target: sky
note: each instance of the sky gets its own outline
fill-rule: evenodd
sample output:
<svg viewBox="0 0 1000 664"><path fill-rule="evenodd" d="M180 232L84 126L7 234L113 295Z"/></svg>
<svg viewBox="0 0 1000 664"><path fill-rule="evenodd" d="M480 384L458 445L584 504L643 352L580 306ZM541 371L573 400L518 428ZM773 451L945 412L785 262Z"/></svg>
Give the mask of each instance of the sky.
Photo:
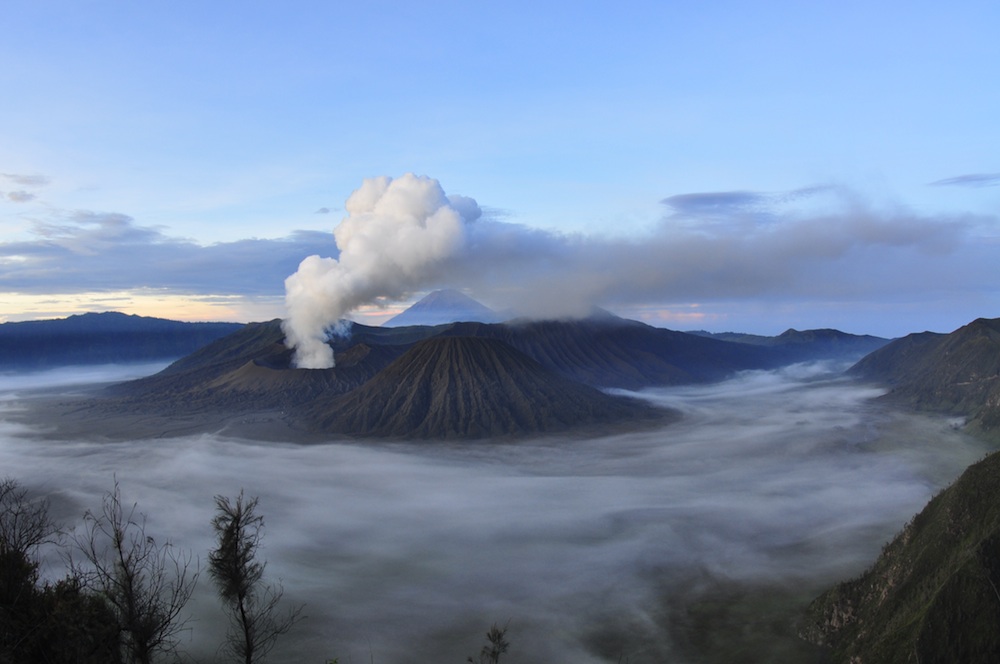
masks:
<svg viewBox="0 0 1000 664"><path fill-rule="evenodd" d="M262 320L285 316L286 281L308 256L336 259L341 253L332 231L351 217L345 202L373 178L424 177L448 197L465 196L479 207L449 251L383 293L366 290L347 315L375 324L435 287L457 287L495 309L563 316L591 304L666 328L765 333L825 327L892 337L926 329L948 332L978 317L1000 317L1000 129L1000 87L995 86L1000 8L995 2L620 2L482 3L460 2L145 2L6 0L0 73L0 322L112 310L186 320ZM378 242L364 249L384 258Z"/></svg>

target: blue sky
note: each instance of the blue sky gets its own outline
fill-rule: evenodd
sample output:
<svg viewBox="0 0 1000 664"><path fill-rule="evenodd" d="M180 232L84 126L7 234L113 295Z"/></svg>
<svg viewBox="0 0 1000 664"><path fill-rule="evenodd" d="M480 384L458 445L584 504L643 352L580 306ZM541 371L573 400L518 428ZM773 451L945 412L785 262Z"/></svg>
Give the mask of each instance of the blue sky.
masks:
<svg viewBox="0 0 1000 664"><path fill-rule="evenodd" d="M284 281L307 255L337 256L331 232L344 216L344 202L365 178L417 173L479 203L486 237L517 233L523 256L489 265L488 279L456 273L462 283L413 283L407 296L444 284L464 289L493 307L523 300L527 288L539 305L579 296L626 315L669 327L778 333L787 328L830 327L892 336L925 329L949 331L975 318L1000 316L1000 141L999 118L1000 6L993 2L924 3L676 2L575 3L65 2L7 0L0 53L0 320L14 320L110 309L191 319L251 320L283 316ZM597 271L607 278L585 293L573 289ZM383 303L354 312L358 320L377 321Z"/></svg>

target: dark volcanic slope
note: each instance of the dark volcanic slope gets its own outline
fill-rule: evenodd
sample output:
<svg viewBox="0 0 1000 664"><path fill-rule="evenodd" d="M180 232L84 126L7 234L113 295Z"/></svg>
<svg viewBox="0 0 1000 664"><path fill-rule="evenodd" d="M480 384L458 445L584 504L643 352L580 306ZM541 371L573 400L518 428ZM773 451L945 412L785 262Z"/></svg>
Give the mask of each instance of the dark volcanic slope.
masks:
<svg viewBox="0 0 1000 664"><path fill-rule="evenodd" d="M104 415L211 415L213 419L261 411L280 412L314 430L380 436L461 437L526 434L649 416L649 407L596 391L594 387L636 389L651 386L695 383L721 379L739 370L771 368L787 362L774 348L721 341L649 326L607 315L576 321L522 322L511 324L460 323L447 325L375 328L352 324L349 335L331 339L337 367L323 370L291 369L291 352L284 346L280 320L252 324L179 360L157 375L115 386L89 410ZM466 339L453 347L449 342L455 338Z"/></svg>
<svg viewBox="0 0 1000 664"><path fill-rule="evenodd" d="M934 498L886 548L871 569L860 577L840 585L818 598L810 608L810 620L803 634L813 641L833 646L833 662L895 663L938 662L1000 662L1000 476L1000 454L994 454L969 468L953 485Z"/></svg>
<svg viewBox="0 0 1000 664"><path fill-rule="evenodd" d="M663 417L663 412L631 399L609 396L597 390L565 379L502 342L491 339L460 337L439 337L420 342L363 386L340 398L317 400L306 409L304 420L311 429L355 435L416 438L478 438L562 431L574 428Z"/></svg>
<svg viewBox="0 0 1000 664"><path fill-rule="evenodd" d="M1000 319L979 319L947 335L924 333L904 337L869 355L855 365L849 372L865 379L878 381L893 387L888 399L921 408L968 417L974 427L991 436L1000 436Z"/></svg>
<svg viewBox="0 0 1000 664"><path fill-rule="evenodd" d="M287 353L282 342L284 337L278 319L269 322L248 324L231 334L206 345L187 356L175 362L158 374L115 386L108 392L113 395L140 398L148 396L158 399L168 398L202 388L211 381L252 361L267 363Z"/></svg>
<svg viewBox="0 0 1000 664"><path fill-rule="evenodd" d="M369 334L361 325L350 341L337 344L335 369L301 370L291 368L291 351L285 347L279 319L264 323L251 323L235 333L206 346L174 363L162 372L149 377L113 386L106 393L121 399L121 406L146 409L162 414L216 410L236 412L261 409L293 408L320 395L342 394L361 385L399 356L419 335L402 330L397 335ZM380 340L381 344L363 342L368 337Z"/></svg>
<svg viewBox="0 0 1000 664"><path fill-rule="evenodd" d="M338 361L335 370L298 371L290 369L291 353L285 346L279 320L252 324L179 360L159 374L115 387L109 394L127 398L131 404L163 412L185 410L276 408L301 403L319 395L341 394L362 384L416 343L435 336L481 337L503 341L563 377L592 386L636 389L649 386L692 383L720 379L738 370L778 366L782 360L772 349L719 341L658 328L608 315L579 321L529 322L514 324L461 323L434 327L420 326L381 328L352 324L349 335L331 340Z"/></svg>
<svg viewBox="0 0 1000 664"><path fill-rule="evenodd" d="M592 386L637 389L654 385L673 385L719 380L739 370L768 368L780 365L782 359L769 348L726 342L660 328L611 316L574 321L550 321L497 324L459 323L447 330L443 335L484 337L502 340L544 366L569 378Z"/></svg>

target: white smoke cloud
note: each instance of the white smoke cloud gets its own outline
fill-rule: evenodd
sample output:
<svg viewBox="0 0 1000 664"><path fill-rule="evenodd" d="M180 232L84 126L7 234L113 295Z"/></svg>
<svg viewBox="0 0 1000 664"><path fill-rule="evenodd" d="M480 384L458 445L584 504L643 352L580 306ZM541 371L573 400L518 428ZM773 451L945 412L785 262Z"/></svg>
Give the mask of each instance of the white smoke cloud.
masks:
<svg viewBox="0 0 1000 664"><path fill-rule="evenodd" d="M407 174L396 179L385 176L367 179L348 199L345 206L347 215L333 231L340 252L339 259L308 256L285 282L287 316L283 324L287 344L295 350L295 364L301 368L327 368L335 365L332 350L326 343L328 331L353 309L379 299L400 300L425 287L450 258L459 254L466 240L466 225L481 216L480 208L473 199L457 196L447 196L438 181L428 177Z"/></svg>
<svg viewBox="0 0 1000 664"><path fill-rule="evenodd" d="M676 195L663 200L668 210L658 224L644 232L625 236L612 233L563 233L506 222L489 213L474 224L466 223L481 216L481 208L471 199L446 196L436 180L408 175L398 179L378 178L366 181L347 203L348 215L333 233L342 252L338 260L311 256L286 283L287 320L285 330L303 368L332 366L332 353L325 343L326 332L355 307L403 298L434 287L462 288L495 309L530 318L569 318L589 315L595 305L614 310L649 304L722 303L761 301L798 305L853 303L880 312L887 303L924 301L933 291L940 301L971 302L969 294L983 292L982 284L995 284L995 244L976 240L978 236L996 236L997 219L962 215L925 215L901 205L874 205L841 187L811 187L782 192L738 191ZM982 302L958 318L982 315ZM784 321L783 325L808 325L800 321Z"/></svg>

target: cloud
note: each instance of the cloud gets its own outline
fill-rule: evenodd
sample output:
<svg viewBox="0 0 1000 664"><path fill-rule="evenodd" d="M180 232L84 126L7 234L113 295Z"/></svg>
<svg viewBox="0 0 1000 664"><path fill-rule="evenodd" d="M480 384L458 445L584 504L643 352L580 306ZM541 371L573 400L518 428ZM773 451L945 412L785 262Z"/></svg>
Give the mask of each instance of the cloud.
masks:
<svg viewBox="0 0 1000 664"><path fill-rule="evenodd" d="M969 279L958 288L996 284L988 259L968 238L976 219L922 216L903 210L879 211L846 201L840 210L823 214L771 214L765 219L725 216L721 223L715 211L757 205L758 196L732 192L722 196L679 198L685 209L713 210L708 219L696 218L680 225L671 214L655 230L638 237L559 234L500 222L482 221L470 229L466 252L453 263L450 278L496 306L509 307L527 315L581 315L597 305L714 301L750 298L810 300L820 298L881 298L905 294L911 296L945 286L952 279Z"/></svg>
<svg viewBox="0 0 1000 664"><path fill-rule="evenodd" d="M2 173L0 177L22 186L35 187L41 187L50 183L50 178L43 175L30 175L20 174Z"/></svg>
<svg viewBox="0 0 1000 664"><path fill-rule="evenodd" d="M25 191L13 191L5 194L6 198L11 202L20 203L29 202L37 197L33 194Z"/></svg>
<svg viewBox="0 0 1000 664"><path fill-rule="evenodd" d="M400 299L418 291L442 287L462 287L495 308L534 318L588 315L594 305L614 308L672 304L749 302L841 306L850 301L872 307L889 302L964 299L971 293L999 293L992 247L976 235L994 233L998 220L967 215L921 215L901 206L880 208L867 204L847 189L823 186L769 193L747 191L683 194L663 199L671 211L648 233L624 237L607 234L559 233L510 223L491 215L481 216L474 200L446 195L437 180L407 176L420 183L421 195L407 199L396 191L391 214L374 213L393 180L389 177L367 181L348 199L348 216L333 233L343 253L340 262L317 255L307 258L287 283L290 318L309 321L307 338L319 349L326 331L361 306ZM444 208L458 212L466 224L453 217L446 233L435 234L425 219ZM469 204L474 224L460 209ZM821 207L812 198L824 194Z"/></svg>
<svg viewBox="0 0 1000 664"><path fill-rule="evenodd" d="M851 305L892 317L893 302L913 308L929 301L949 304L949 320L959 324L994 311L1000 290L995 264L997 224L996 218L918 213L904 207L876 207L841 189L815 188L775 192L732 191L671 196L662 220L647 232L635 235L560 233L512 223L505 212L491 207L475 218L480 208L473 199L446 195L435 180L419 180L428 197L415 199L463 220L439 234L421 227L428 217L402 215L389 224L373 220L370 195L365 206L348 206L350 232L291 231L281 238L257 238L203 245L117 212L62 211L34 221L29 238L0 243L0 292L34 295L136 291L275 298L285 294L285 281L308 256L328 268L330 259L339 263L344 245L350 245L351 279L365 274L339 317L364 304L383 304L438 287L460 287L492 307L534 317L586 315L593 305L625 309L655 305L664 310L697 303L717 312L749 302L776 311L776 303L819 311L847 311Z"/></svg>
<svg viewBox="0 0 1000 664"><path fill-rule="evenodd" d="M817 185L783 192L732 191L720 192L689 193L670 196L659 201L671 210L672 215L679 218L690 217L698 218L725 217L752 215L759 217L771 218L776 212L775 208L781 205L812 197L822 193L837 191L834 187L826 185Z"/></svg>
<svg viewBox="0 0 1000 664"><path fill-rule="evenodd" d="M732 214L757 209L769 203L769 199L767 195L756 192L746 191L732 191L728 192L694 193L676 195L663 199L661 203L671 208L675 214L685 215L724 214Z"/></svg>
<svg viewBox="0 0 1000 664"><path fill-rule="evenodd" d="M329 214L331 211L331 209L327 207L321 207L314 212L317 214Z"/></svg>
<svg viewBox="0 0 1000 664"><path fill-rule="evenodd" d="M987 173L983 174L969 174L943 179L930 183L930 186L953 186L976 187L987 187L1000 185L1000 173Z"/></svg>
<svg viewBox="0 0 1000 664"><path fill-rule="evenodd" d="M69 216L66 223L36 222L34 226L34 233L55 245L73 253L93 255L117 246L151 244L161 241L162 237L159 231L153 228L145 228L134 225L132 217L116 213L96 213L88 211L76 211Z"/></svg>
<svg viewBox="0 0 1000 664"><path fill-rule="evenodd" d="M310 231L296 231L280 239L248 239L202 246L190 240L167 235L162 228L143 226L125 214L77 211L63 214L53 220L35 223L30 240L0 243L0 291L36 294L111 291L145 288L161 289L175 293L212 294L274 295L281 293L283 280L298 264L304 256L321 249L330 252L329 234Z"/></svg>
<svg viewBox="0 0 1000 664"><path fill-rule="evenodd" d="M334 237L340 250L340 259L312 255L305 258L294 273L285 282L288 315L283 326L290 346L295 348L295 364L302 368L329 368L335 363L332 351L326 343L327 330L337 324L342 317L362 306L383 299L393 301L405 298L433 279L442 266L462 252L467 224L479 218L481 212L475 200L459 196L447 196L437 181L424 176L407 174L395 179L386 176L366 179L344 204L348 214L334 230Z"/></svg>

